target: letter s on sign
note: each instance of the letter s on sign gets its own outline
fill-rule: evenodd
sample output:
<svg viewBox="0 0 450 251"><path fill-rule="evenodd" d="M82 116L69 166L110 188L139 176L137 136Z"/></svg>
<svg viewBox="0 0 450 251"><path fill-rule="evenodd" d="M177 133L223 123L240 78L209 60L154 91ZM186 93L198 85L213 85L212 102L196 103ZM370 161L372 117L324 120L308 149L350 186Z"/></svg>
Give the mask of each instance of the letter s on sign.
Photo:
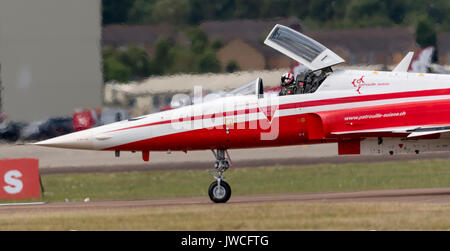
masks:
<svg viewBox="0 0 450 251"><path fill-rule="evenodd" d="M8 186L4 186L3 188L7 193L12 194L17 194L21 192L23 188L23 184L21 180L18 179L22 177L22 173L16 170L12 170L12 171L7 172L4 177L4 180L7 185L8 183Z"/></svg>

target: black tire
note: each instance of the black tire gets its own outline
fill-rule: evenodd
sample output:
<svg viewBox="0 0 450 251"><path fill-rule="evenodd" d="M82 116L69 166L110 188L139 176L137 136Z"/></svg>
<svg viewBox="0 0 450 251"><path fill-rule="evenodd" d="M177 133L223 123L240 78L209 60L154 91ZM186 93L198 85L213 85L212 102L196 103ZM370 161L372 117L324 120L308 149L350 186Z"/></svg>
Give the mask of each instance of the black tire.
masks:
<svg viewBox="0 0 450 251"><path fill-rule="evenodd" d="M231 189L230 185L226 182L221 180L220 185L221 189L219 191L218 185L218 181L215 181L210 185L208 194L209 194L210 199L215 203L227 203L231 196Z"/></svg>

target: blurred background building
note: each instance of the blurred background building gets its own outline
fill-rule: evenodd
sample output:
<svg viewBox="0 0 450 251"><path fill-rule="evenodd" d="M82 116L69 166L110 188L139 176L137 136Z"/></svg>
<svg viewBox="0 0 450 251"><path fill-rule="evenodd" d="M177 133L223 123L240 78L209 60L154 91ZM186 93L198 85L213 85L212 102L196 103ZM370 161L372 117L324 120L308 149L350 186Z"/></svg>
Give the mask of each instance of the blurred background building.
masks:
<svg viewBox="0 0 450 251"><path fill-rule="evenodd" d="M0 5L0 54L2 91L1 95L2 105L2 111L6 113L10 120L25 122L58 116L71 116L75 108L96 107L102 105L102 93L103 83L101 65L101 0L95 0L1 0Z"/></svg>
<svg viewBox="0 0 450 251"><path fill-rule="evenodd" d="M173 108L181 102L174 98L178 94L192 95L193 87L201 85L205 96L223 93L260 77L269 91L275 92L283 73L298 65L278 52L264 45L264 40L275 24L282 24L302 32L323 44L347 61L338 67L355 69L390 70L410 51L417 52L409 71L448 74L450 61L450 1L438 0L247 0L0 0L0 140L34 140L56 136L74 130L81 130L127 118Z"/></svg>

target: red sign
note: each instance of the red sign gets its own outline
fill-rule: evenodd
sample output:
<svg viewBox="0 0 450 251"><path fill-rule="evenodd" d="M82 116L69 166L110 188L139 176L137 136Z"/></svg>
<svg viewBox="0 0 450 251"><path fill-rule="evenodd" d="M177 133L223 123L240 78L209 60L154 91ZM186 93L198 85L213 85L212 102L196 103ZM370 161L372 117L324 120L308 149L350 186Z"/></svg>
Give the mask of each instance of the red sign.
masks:
<svg viewBox="0 0 450 251"><path fill-rule="evenodd" d="M92 128L94 125L95 127L95 121L91 112L92 111L83 111L85 112L74 113L73 118L73 127L75 131L80 131Z"/></svg>
<svg viewBox="0 0 450 251"><path fill-rule="evenodd" d="M40 198L40 185L39 164L37 159L17 159L13 160L0 160L0 199L12 200L19 199L35 199Z"/></svg>

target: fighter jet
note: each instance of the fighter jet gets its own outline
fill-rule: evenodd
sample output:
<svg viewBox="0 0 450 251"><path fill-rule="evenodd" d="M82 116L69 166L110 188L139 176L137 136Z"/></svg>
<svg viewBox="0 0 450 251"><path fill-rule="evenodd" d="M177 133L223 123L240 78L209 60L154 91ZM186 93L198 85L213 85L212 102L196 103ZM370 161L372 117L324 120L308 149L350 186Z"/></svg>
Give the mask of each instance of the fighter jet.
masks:
<svg viewBox="0 0 450 251"><path fill-rule="evenodd" d="M307 67L308 71L298 75L293 83L298 87L295 92L284 96L264 94L263 80L258 78L253 82L231 95L207 102L197 102L191 106L140 117L71 134L36 143L39 146L74 149L113 151L118 157L121 151L142 152L143 161L149 161L151 151L182 151L211 150L216 160L212 173L215 180L209 187L209 196L214 203L225 203L230 199L231 193L230 185L224 181L224 173L233 165L227 150L234 149L256 148L331 143L337 143L339 155L362 154L389 155L410 153L417 154L426 152L450 150L450 75L411 73L408 72L414 53L409 53L393 71L332 70L334 66L345 62L342 58L318 42L309 37L282 25L276 25L265 40L265 44Z"/></svg>

